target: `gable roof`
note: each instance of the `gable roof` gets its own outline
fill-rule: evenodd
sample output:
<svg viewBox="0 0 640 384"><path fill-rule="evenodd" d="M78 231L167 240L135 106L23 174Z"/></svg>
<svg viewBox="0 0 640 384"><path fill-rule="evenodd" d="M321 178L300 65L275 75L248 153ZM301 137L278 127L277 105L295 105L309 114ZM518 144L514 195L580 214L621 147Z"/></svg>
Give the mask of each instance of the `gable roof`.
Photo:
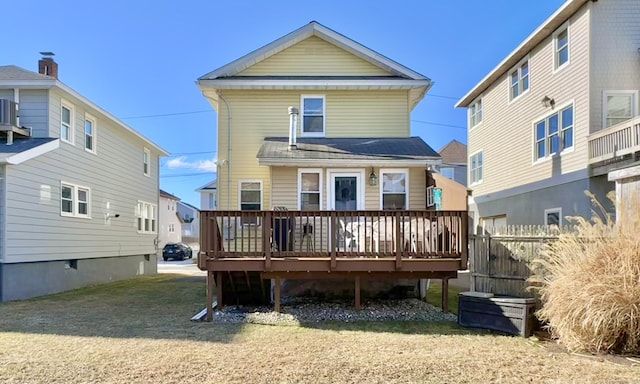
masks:
<svg viewBox="0 0 640 384"><path fill-rule="evenodd" d="M126 131L141 139L162 156L167 156L169 153L141 134L102 108L63 83L53 77L30 71L14 65L7 65L5 66L0 66L0 86L7 86L24 88L45 89L56 87L97 111Z"/></svg>
<svg viewBox="0 0 640 384"><path fill-rule="evenodd" d="M181 205L187 208L189 208L195 211L200 211L200 209L186 202L182 201L178 201L177 205Z"/></svg>
<svg viewBox="0 0 640 384"><path fill-rule="evenodd" d="M260 165L277 166L291 165L318 166L375 166L379 167L408 166L423 166L440 163L440 156L427 144L419 137L385 138L297 138L297 149L289 150L289 139L285 137L270 137L265 139L257 155Z"/></svg>
<svg viewBox="0 0 640 384"><path fill-rule="evenodd" d="M203 92L207 89L212 90L210 100L217 109L217 98L214 93L216 89L302 89L409 89L412 109L421 100L434 83L429 78L404 66L317 22L313 21L308 24L246 55L200 77L197 82ZM390 76L246 76L235 76L246 69L312 36L315 36L348 52L388 72Z"/></svg>
<svg viewBox="0 0 640 384"><path fill-rule="evenodd" d="M438 151L438 152L442 158L442 164L467 164L467 146L464 144L456 140L453 140Z"/></svg>
<svg viewBox="0 0 640 384"><path fill-rule="evenodd" d="M160 196L163 197L174 200L178 201L182 200L181 199L161 189L159 191Z"/></svg>
<svg viewBox="0 0 640 384"><path fill-rule="evenodd" d="M472 89L456 103L455 107L467 107L485 91L489 86L495 82L514 66L534 48L550 35L584 5L590 0L567 0L561 7L546 20L533 32L513 51L504 59Z"/></svg>
<svg viewBox="0 0 640 384"><path fill-rule="evenodd" d="M24 139L17 139L10 145L6 145L6 140L0 140L0 164L7 164L16 165L56 149L59 148L59 139L53 138L26 138Z"/></svg>
<svg viewBox="0 0 640 384"><path fill-rule="evenodd" d="M208 190L213 190L217 189L217 179L208 183L201 187L196 189L195 191Z"/></svg>

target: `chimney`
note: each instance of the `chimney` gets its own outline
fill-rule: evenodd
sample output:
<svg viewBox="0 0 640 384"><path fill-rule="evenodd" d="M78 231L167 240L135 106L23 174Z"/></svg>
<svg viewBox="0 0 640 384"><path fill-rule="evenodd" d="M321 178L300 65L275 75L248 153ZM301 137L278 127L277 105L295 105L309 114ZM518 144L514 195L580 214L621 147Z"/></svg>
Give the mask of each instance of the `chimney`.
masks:
<svg viewBox="0 0 640 384"><path fill-rule="evenodd" d="M38 67L39 73L45 75L53 77L58 80L58 64L53 60L54 52L41 52L39 53L44 56L38 61Z"/></svg>
<svg viewBox="0 0 640 384"><path fill-rule="evenodd" d="M297 149L296 139L297 131L297 126L298 108L291 106L288 109L290 117L289 141L289 150L293 150Z"/></svg>

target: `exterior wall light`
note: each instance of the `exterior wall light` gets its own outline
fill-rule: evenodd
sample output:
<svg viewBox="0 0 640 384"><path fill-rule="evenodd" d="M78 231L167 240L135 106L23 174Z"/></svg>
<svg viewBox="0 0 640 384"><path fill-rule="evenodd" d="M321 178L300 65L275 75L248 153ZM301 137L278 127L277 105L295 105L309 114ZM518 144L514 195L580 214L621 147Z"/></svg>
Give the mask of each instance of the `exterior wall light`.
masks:
<svg viewBox="0 0 640 384"><path fill-rule="evenodd" d="M373 167L369 175L369 185L372 186L377 186L378 182L378 178L374 171Z"/></svg>
<svg viewBox="0 0 640 384"><path fill-rule="evenodd" d="M555 105L555 100L545 95L543 99L542 100L542 104L546 109L546 107L550 107L553 109Z"/></svg>

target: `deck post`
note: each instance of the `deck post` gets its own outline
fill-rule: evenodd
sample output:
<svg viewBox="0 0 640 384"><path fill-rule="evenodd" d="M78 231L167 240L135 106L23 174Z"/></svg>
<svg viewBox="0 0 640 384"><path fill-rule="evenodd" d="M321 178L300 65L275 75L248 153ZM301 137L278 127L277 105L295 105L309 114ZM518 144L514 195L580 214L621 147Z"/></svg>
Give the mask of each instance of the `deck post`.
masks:
<svg viewBox="0 0 640 384"><path fill-rule="evenodd" d="M447 313L449 312L448 303L448 281L449 279L450 278L446 277L442 279L442 307L443 313Z"/></svg>
<svg viewBox="0 0 640 384"><path fill-rule="evenodd" d="M330 221L331 227L330 225L331 231L330 229L331 246L330 255L331 259L330 264L330 268L331 270L335 269L337 265L336 256L337 246L338 248L337 239L337 217L335 211L330 211Z"/></svg>
<svg viewBox="0 0 640 384"><path fill-rule="evenodd" d="M396 258L396 267L395 265L396 270L400 270L402 267L402 260L404 248L404 233L401 233L401 222L400 224L401 217L400 212L396 212L395 219L395 231L396 239L395 237L396 242L395 246Z"/></svg>
<svg viewBox="0 0 640 384"><path fill-rule="evenodd" d="M271 268L271 250L272 228L272 215L271 211L267 211L264 218L263 227L263 249L265 253L265 270L270 272Z"/></svg>
<svg viewBox="0 0 640 384"><path fill-rule="evenodd" d="M274 311L278 313L280 313L281 308L281 281L280 277L277 277L273 280L275 280L274 294L275 294L274 303Z"/></svg>
<svg viewBox="0 0 640 384"><path fill-rule="evenodd" d="M206 307L207 311L206 316L206 321L210 322L213 318L213 300L214 280L214 276L212 271L207 271L207 298Z"/></svg>
<svg viewBox="0 0 640 384"><path fill-rule="evenodd" d="M355 280L355 307L356 311L360 311L361 309L361 294L360 277L356 275Z"/></svg>
<svg viewBox="0 0 640 384"><path fill-rule="evenodd" d="M217 272L216 286L216 290L218 307L222 308L224 304L223 301L223 287L222 289L223 283L223 273L221 272ZM211 272L212 274L212 278L213 276L213 272Z"/></svg>

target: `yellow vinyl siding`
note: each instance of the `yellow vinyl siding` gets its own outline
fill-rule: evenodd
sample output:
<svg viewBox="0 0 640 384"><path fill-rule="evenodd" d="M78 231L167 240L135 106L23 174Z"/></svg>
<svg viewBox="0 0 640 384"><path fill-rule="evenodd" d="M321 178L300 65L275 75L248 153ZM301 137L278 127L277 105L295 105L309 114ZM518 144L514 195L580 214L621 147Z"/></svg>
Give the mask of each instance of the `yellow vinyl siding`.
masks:
<svg viewBox="0 0 640 384"><path fill-rule="evenodd" d="M480 196L539 181L587 168L587 137L589 130L589 118L588 114L589 102L589 45L588 41L589 15L587 7L583 7L570 21L570 65L554 74L553 59L553 40L551 35L529 53L530 90L514 101L509 100L509 73L506 73L483 94L483 122L469 132L468 157L482 150L483 154L483 181L478 184L470 184L474 196ZM574 110L574 150L551 159L534 163L534 123L557 111L573 101ZM541 102L545 95L555 99L556 105L555 109L544 107Z"/></svg>
<svg viewBox="0 0 640 384"><path fill-rule="evenodd" d="M312 75L319 76L390 76L390 73L344 50L317 37L312 36L240 72L237 76L308 76Z"/></svg>

